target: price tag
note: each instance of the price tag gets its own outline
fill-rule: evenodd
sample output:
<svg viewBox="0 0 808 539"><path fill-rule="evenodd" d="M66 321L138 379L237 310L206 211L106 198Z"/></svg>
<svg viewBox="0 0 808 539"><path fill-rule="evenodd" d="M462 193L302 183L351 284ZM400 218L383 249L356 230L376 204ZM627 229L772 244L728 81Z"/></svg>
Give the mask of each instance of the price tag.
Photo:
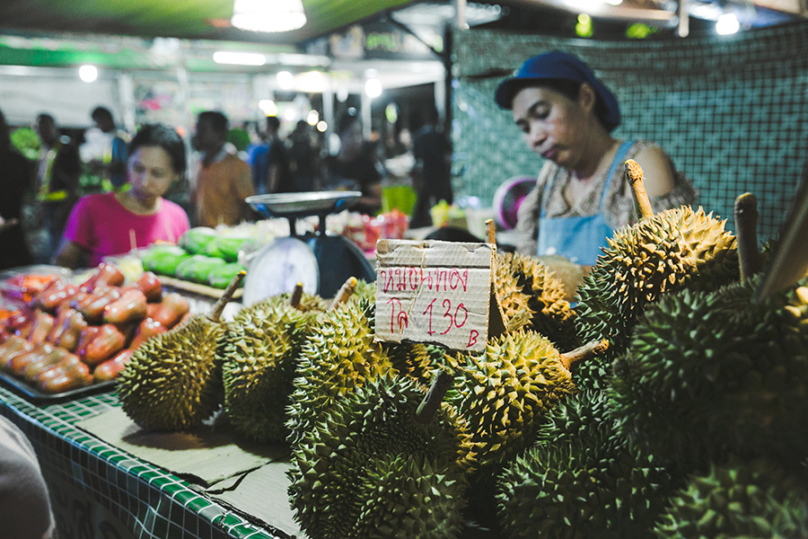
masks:
<svg viewBox="0 0 808 539"><path fill-rule="evenodd" d="M501 314L493 293L493 269L496 262L496 246L490 244L432 241L380 240L377 244L376 317L376 340L391 342L409 341L438 343L455 350L483 351L489 334L503 331Z"/></svg>

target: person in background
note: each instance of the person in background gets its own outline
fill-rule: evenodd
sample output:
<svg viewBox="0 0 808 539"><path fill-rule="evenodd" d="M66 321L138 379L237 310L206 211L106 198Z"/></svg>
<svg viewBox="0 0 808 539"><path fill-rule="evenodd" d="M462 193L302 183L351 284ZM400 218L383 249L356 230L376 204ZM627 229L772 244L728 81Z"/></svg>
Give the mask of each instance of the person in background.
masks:
<svg viewBox="0 0 808 539"><path fill-rule="evenodd" d="M18 539L50 539L55 537L55 525L47 486L34 450L25 434L9 420L0 415L0 527L3 537Z"/></svg>
<svg viewBox="0 0 808 539"><path fill-rule="evenodd" d="M215 227L220 224L234 225L253 215L245 199L255 193L250 166L236 156L228 152L225 146L228 126L227 116L219 112L205 111L198 116L196 128L196 144L201 153L201 157L192 177L190 199L194 213L196 226Z"/></svg>
<svg viewBox="0 0 808 539"><path fill-rule="evenodd" d="M80 163L78 153L67 136L61 136L53 117L48 114L40 114L36 120L35 129L41 140L41 148L37 171L36 186L36 197L41 206L43 218L48 237L47 256L39 262L48 262L58 250L67 218L77 198L80 172Z"/></svg>
<svg viewBox="0 0 808 539"><path fill-rule="evenodd" d="M375 215L381 209L381 175L376 167L373 154L368 151L368 147L364 144L362 133L362 125L355 113L350 111L343 115L337 125L337 131L340 141L340 148L338 154L327 158L325 164L326 188L334 190L350 190L361 191L362 195L351 208L351 210L371 215Z"/></svg>
<svg viewBox="0 0 808 539"><path fill-rule="evenodd" d="M410 222L410 228L426 227L433 225L429 209L443 199L448 204L452 204L453 200L451 181L451 146L447 137L438 127L438 117L437 110L433 108L427 112L427 120L423 127L417 131L413 139L413 153L415 164L412 172L413 178L413 183L417 193L417 199Z"/></svg>
<svg viewBox="0 0 808 539"><path fill-rule="evenodd" d="M695 202L695 191L683 175L676 171L670 158L659 146L644 140L619 140L610 134L620 123L620 109L615 97L580 59L567 53L552 51L533 57L524 62L516 75L501 82L495 91L495 101L503 109L511 110L514 122L520 128L529 147L546 160L538 176L536 188L528 195L519 208L517 227L524 237L517 247L520 252L532 255L560 255L574 264L586 267L592 266L613 232L637 220L632 189L624 180L624 163L628 158L637 161L644 170L645 186L655 212Z"/></svg>
<svg viewBox="0 0 808 539"><path fill-rule="evenodd" d="M28 248L20 222L24 195L31 185L31 175L27 160L18 152L12 146L9 129L4 115L0 110L0 191L2 195L0 199L0 269L4 269L31 264L32 258Z"/></svg>
<svg viewBox="0 0 808 539"><path fill-rule="evenodd" d="M126 188L127 138L126 133L117 130L112 114L109 109L99 106L92 111L91 116L95 125L85 133L86 142L81 147L82 160L86 162L91 172L101 177L104 192Z"/></svg>
<svg viewBox="0 0 808 539"><path fill-rule="evenodd" d="M127 175L130 189L118 192L88 195L81 198L71 213L65 232L65 241L56 258L56 263L62 266L73 268L82 266L85 257L87 266L94 267L106 256L123 254L134 248L143 248L157 241L176 242L183 233L189 229L189 220L184 210L179 205L162 198L172 183L180 179L186 170L185 146L180 136L173 128L161 124L143 125L133 139L128 149Z"/></svg>
<svg viewBox="0 0 808 539"><path fill-rule="evenodd" d="M319 167L319 153L315 143L312 139L307 122L299 119L295 128L288 138L290 169L292 176L293 188L295 192L306 192L315 190L317 182L317 171Z"/></svg>
<svg viewBox="0 0 808 539"><path fill-rule="evenodd" d="M252 147L249 160L252 166L253 183L256 194L293 192L288 155L283 142L279 136L280 120L275 116L267 116L263 143Z"/></svg>

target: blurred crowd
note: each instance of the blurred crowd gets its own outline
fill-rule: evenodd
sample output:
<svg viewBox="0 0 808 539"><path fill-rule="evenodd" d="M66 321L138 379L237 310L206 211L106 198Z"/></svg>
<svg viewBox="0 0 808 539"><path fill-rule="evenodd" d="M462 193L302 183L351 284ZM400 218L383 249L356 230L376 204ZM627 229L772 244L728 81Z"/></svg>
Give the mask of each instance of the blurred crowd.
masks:
<svg viewBox="0 0 808 539"><path fill-rule="evenodd" d="M384 138L373 135L368 141L357 111L351 107L337 118L332 141L303 120L287 126L276 116L233 126L221 111L204 111L197 116L194 130L184 138L174 127L158 124L140 126L135 134L119 128L110 110L100 106L92 111L85 129L62 130L53 114L40 113L31 126L9 127L0 112L0 269L39 263L79 267L92 265L105 256L124 253L157 241L174 242L188 227L231 225L260 218L244 200L253 195L339 190L349 190L361 193L351 210L373 216L383 209L383 183L392 178L403 179L417 197L410 220L410 227L431 225L429 209L441 201L452 203L449 138L438 128L436 111L426 112L413 135L405 128L397 136Z"/></svg>

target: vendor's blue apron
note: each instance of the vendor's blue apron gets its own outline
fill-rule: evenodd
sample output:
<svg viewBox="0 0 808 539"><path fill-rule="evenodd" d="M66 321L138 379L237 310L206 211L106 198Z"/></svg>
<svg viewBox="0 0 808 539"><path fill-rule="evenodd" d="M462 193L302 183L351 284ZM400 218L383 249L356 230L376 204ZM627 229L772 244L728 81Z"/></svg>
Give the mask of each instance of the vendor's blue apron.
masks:
<svg viewBox="0 0 808 539"><path fill-rule="evenodd" d="M594 265L602 247L607 245L606 239L612 235L613 229L605 222L604 215L605 202L616 167L623 161L634 141L626 141L619 147L610 167L603 190L598 214L584 217L563 217L549 218L544 216L545 212L543 206L540 212L538 238L537 255L559 254L575 263L583 265Z"/></svg>

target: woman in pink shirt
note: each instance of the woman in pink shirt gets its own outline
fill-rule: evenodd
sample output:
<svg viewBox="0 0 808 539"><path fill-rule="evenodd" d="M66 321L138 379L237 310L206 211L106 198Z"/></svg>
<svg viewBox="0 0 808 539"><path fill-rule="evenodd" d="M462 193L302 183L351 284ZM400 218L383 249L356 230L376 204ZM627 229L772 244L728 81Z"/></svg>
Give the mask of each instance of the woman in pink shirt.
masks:
<svg viewBox="0 0 808 539"><path fill-rule="evenodd" d="M159 240L175 243L189 227L189 220L184 210L176 204L161 197L172 183L182 177L186 168L186 156L183 141L173 128L160 124L142 126L129 145L129 158L127 162L127 172L130 189L123 192L89 195L81 198L71 212L64 234L64 240L54 262L59 265L74 268L79 266L86 255L88 267L94 267L106 256L123 254L135 247L145 247Z"/></svg>

